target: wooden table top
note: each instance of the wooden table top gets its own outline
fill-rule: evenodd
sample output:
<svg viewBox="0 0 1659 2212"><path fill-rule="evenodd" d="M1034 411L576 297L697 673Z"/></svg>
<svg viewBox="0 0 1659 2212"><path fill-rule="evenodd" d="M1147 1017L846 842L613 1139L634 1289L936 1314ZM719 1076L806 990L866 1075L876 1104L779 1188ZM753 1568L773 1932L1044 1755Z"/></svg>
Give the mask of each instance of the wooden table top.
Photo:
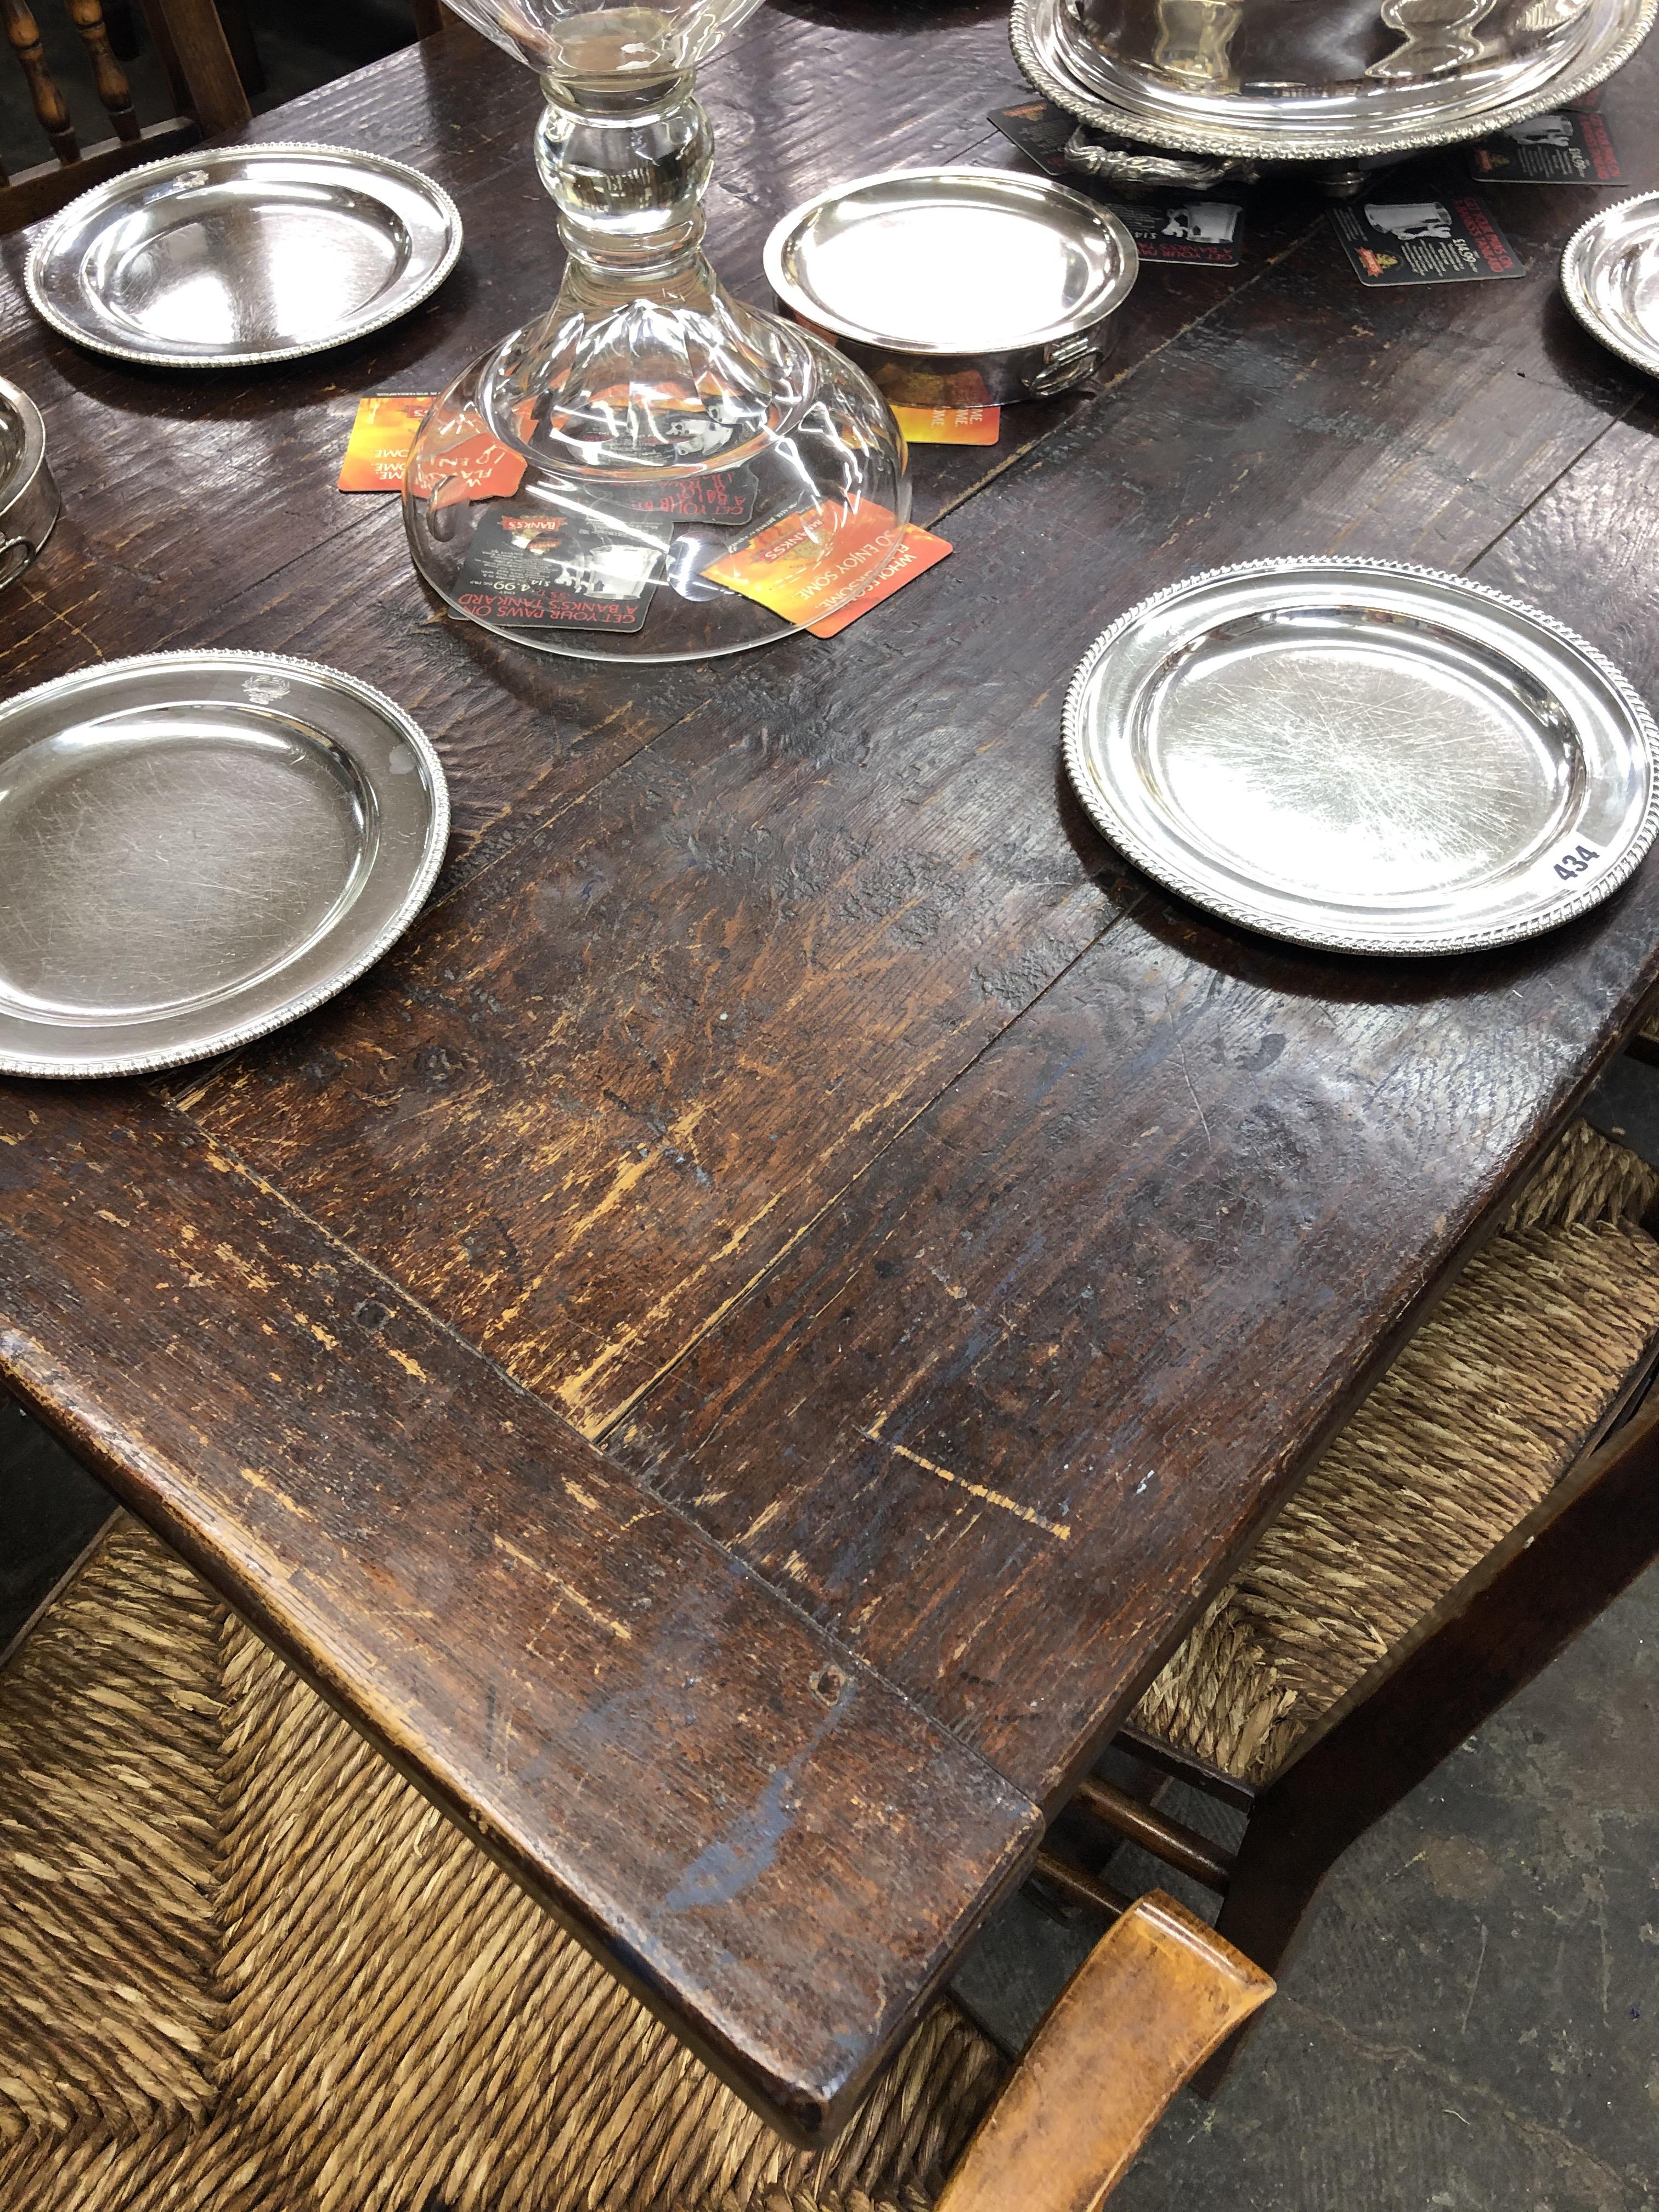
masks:
<svg viewBox="0 0 1659 2212"><path fill-rule="evenodd" d="M833 2124L926 2001L1118 1719L1567 1115L1659 978L1659 868L1544 942L1462 961L1378 963L1293 951L1211 923L1120 863L1069 797L1058 758L1060 700L1091 639L1145 592L1231 559L1341 550L1463 570L1551 611L1658 692L1659 442L1654 389L1577 330L1555 290L1559 245L1609 191L1513 185L1490 197L1528 267L1521 281L1365 291L1307 192L1254 194L1240 269L1146 269L1095 388L1006 413L998 448L917 450L917 515L951 538L955 556L846 633L702 666L609 668L537 657L445 617L416 583L395 503L332 488L357 393L433 387L552 295L559 251L527 152L534 79L459 27L263 119L250 135L355 143L426 166L459 200L468 241L459 271L424 310L355 349L264 373L188 377L123 368L58 342L11 291L0 316L0 368L41 403L66 513L45 559L0 604L9 690L120 653L186 644L256 647L339 664L395 696L442 751L457 813L449 863L422 921L367 981L285 1034L169 1083L0 1085L0 1373L121 1493L737 2081L803 2138ZM948 157L1021 167L986 117L1021 94L997 8L791 4L757 15L703 75L720 143L709 244L728 279L758 298L763 234L782 209L840 177ZM1654 44L1606 95L1630 190L1656 184ZM1406 177L1463 175L1455 154Z"/></svg>

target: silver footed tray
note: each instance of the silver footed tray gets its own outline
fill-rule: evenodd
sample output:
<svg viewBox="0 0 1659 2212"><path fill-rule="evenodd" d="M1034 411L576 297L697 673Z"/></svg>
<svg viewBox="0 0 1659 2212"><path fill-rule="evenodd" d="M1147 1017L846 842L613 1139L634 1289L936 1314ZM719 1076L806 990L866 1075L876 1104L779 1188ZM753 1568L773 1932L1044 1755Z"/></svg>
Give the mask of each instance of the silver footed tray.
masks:
<svg viewBox="0 0 1659 2212"><path fill-rule="evenodd" d="M1358 952L1437 955L1500 945L1554 927L1606 897L1633 872L1659 830L1659 731L1631 684L1599 652L1548 617L1468 580L1400 564L1358 559L1267 559L1203 574L1159 592L1126 614L1095 643L1079 669L1064 709L1066 764L1083 804L1110 841L1161 884L1231 921L1294 942Z"/></svg>
<svg viewBox="0 0 1659 2212"><path fill-rule="evenodd" d="M445 853L449 808L442 769L426 736L402 710L361 680L314 664L259 653L181 651L96 665L0 704L0 1072L55 1077L139 1073L229 1049L312 1009L362 973L401 935L428 896Z"/></svg>
<svg viewBox="0 0 1659 2212"><path fill-rule="evenodd" d="M330 146L272 143L201 149L125 172L72 201L37 239L26 264L25 283L34 308L60 333L96 350L135 362L175 367L251 366L300 357L361 337L392 321L426 299L447 276L461 248L461 219L450 197L415 169L373 154Z"/></svg>
<svg viewBox="0 0 1659 2212"><path fill-rule="evenodd" d="M1595 337L1626 361L1652 375L1659 376L1659 192L1649 192L1601 210L1571 236L1564 252L1561 268L1563 291L1572 311Z"/></svg>
<svg viewBox="0 0 1659 2212"><path fill-rule="evenodd" d="M1109 321L1135 283L1139 251L1123 221L1085 195L1052 180L994 168L958 167L885 172L831 187L788 213L770 233L764 263L775 297L799 318L829 334L900 404L1003 403L1059 392L1091 373L1112 341Z"/></svg>
<svg viewBox="0 0 1659 2212"><path fill-rule="evenodd" d="M1244 9L1235 0L1015 0L1010 32L1016 57L1028 78L1055 103L1103 132L1152 144L1237 161L1350 161L1369 165L1416 150L1482 137L1577 100L1627 61L1655 24L1657 0L1382 0L1364 9L1331 0L1322 9L1270 0ZM1261 33L1265 49L1259 64L1231 51L1235 40ZM1357 58L1362 23L1376 52L1370 63ZM1088 25L1091 12L1114 22L1110 36Z"/></svg>

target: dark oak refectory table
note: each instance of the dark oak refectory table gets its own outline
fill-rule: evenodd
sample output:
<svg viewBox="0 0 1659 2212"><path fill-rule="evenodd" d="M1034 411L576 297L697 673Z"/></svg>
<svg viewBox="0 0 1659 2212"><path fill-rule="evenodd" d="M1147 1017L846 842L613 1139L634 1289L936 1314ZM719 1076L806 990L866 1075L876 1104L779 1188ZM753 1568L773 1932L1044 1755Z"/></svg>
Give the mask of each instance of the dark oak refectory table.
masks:
<svg viewBox="0 0 1659 2212"><path fill-rule="evenodd" d="M356 349L261 374L164 375L103 362L54 338L8 287L0 367L41 404L66 513L45 558L0 603L8 692L108 656L185 644L258 647L339 664L388 691L432 733L451 776L457 835L432 907L365 983L282 1036L167 1083L0 1085L0 1376L388 1751L798 2137L832 2126L928 1997L1142 1686L1547 1144L1659 983L1659 866L1589 917L1539 944L1462 961L1373 963L1298 952L1212 924L1121 865L1068 796L1058 757L1059 706L1073 664L1106 622L1152 588L1231 559L1340 549L1470 572L1572 623L1658 694L1659 442L1654 389L1578 331L1555 293L1559 246L1608 191L1516 185L1500 202L1522 280L1365 292L1308 195L1255 194L1241 268L1146 270L1097 388L1006 413L1000 447L916 452L917 517L951 538L955 556L844 634L698 666L626 671L536 657L442 617L415 581L395 502L332 489L357 393L430 389L552 295L559 249L526 150L538 100L532 76L458 27L262 119L250 136L354 143L427 167L459 199L468 231L459 270L425 310ZM763 234L784 208L842 177L946 158L1022 165L986 117L1021 94L998 8L792 4L758 13L703 76L720 142L709 242L727 278L758 298ZM1631 190L1658 183L1652 43L1605 98Z"/></svg>

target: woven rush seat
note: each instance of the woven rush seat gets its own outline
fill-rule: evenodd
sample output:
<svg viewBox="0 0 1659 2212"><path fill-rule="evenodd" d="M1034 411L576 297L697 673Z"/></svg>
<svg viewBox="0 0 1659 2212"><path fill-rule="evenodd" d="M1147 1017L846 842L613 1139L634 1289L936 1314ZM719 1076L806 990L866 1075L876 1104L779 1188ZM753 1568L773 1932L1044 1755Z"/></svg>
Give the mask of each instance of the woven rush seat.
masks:
<svg viewBox="0 0 1659 2212"><path fill-rule="evenodd" d="M223 1607L189 1569L131 1522L121 1522L0 1676L0 2206L11 2212L927 2212L1007 2070L993 2045L948 2002L927 2017L831 2149L803 2154L778 2137Z"/></svg>
<svg viewBox="0 0 1659 2212"><path fill-rule="evenodd" d="M1402 1638L1539 1504L1595 1438L1659 1334L1659 1247L1641 1220L1659 1192L1659 1172L1580 1121L1559 1141L1488 1243L1403 1350L1147 1692L1133 1718L1140 1729L1243 1781L1261 1784L1279 1775L1314 1724L1400 1646Z"/></svg>

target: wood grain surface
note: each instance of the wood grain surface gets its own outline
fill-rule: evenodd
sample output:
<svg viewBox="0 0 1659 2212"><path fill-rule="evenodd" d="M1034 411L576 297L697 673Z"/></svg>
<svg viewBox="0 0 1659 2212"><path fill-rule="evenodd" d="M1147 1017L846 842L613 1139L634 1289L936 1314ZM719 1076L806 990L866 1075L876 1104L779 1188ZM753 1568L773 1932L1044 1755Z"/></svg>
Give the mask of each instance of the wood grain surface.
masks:
<svg viewBox="0 0 1659 2212"><path fill-rule="evenodd" d="M1239 269L1146 268L1091 387L1006 414L996 448L915 451L916 503L956 555L847 633L703 666L610 668L530 655L447 618L414 579L394 502L332 489L357 393L434 388L552 289L560 256L527 157L534 80L459 26L252 125L252 136L353 142L418 161L457 196L469 241L456 276L416 315L357 346L265 374L169 378L92 359L0 306L0 367L41 401L67 512L45 557L0 606L11 686L165 643L240 644L337 662L390 691L434 736L452 781L456 839L428 913L374 975L288 1033L144 1091L15 1085L0 1096L26 1140L0 1255L0 1369L362 1721L799 2133L820 2126L881 2058L1107 1733L1552 1135L1659 981L1659 872L1540 944L1464 963L1373 963L1272 948L1165 898L1117 860L1070 799L1057 758L1060 696L1091 637L1141 595L1190 571L1260 554L1345 550L1472 570L1568 619L1650 684L1655 419L1644 382L1577 330L1555 296L1559 246L1599 197L1580 187L1514 187L1490 200L1527 265L1516 282L1364 291L1305 187L1253 194ZM755 15L702 80L720 139L708 242L728 277L757 297L764 234L789 203L842 176L949 158L1024 166L987 117L1019 94L1000 9L793 3ZM447 1379L433 1393L349 1328L322 1354L246 1270L270 1237L312 1264L364 1271ZM669 1906L735 1813L777 1787L799 1810L754 1898L683 1916ZM138 1248L173 1255L222 1212L188 1323L132 1270L133 1239L83 1200L100 1172L147 1194ZM1629 190L1656 182L1651 47L1607 95ZM645 1513L707 1645L690 1688L652 1557L602 1540ZM660 1628L624 1644L543 1594L553 1574L615 1620L637 1599ZM823 1650L857 1694L826 1736L795 1690ZM628 1716L623 1748L599 1763L579 1675ZM1464 179L1453 154L1391 178L1403 198ZM544 1502L575 1466L601 1519ZM526 1714L508 1744L480 1717L492 1693Z"/></svg>
<svg viewBox="0 0 1659 2212"><path fill-rule="evenodd" d="M19 1085L0 1096L0 1365L76 1454L131 1501L342 1705L656 2004L688 2025L722 2069L763 2092L810 2136L857 2094L874 2030L890 2029L948 1966L955 1933L938 1892L986 1909L1036 1849L1036 1808L672 1510L644 1496L576 1434L167 1107L135 1086L55 1094L49 1123Z"/></svg>

